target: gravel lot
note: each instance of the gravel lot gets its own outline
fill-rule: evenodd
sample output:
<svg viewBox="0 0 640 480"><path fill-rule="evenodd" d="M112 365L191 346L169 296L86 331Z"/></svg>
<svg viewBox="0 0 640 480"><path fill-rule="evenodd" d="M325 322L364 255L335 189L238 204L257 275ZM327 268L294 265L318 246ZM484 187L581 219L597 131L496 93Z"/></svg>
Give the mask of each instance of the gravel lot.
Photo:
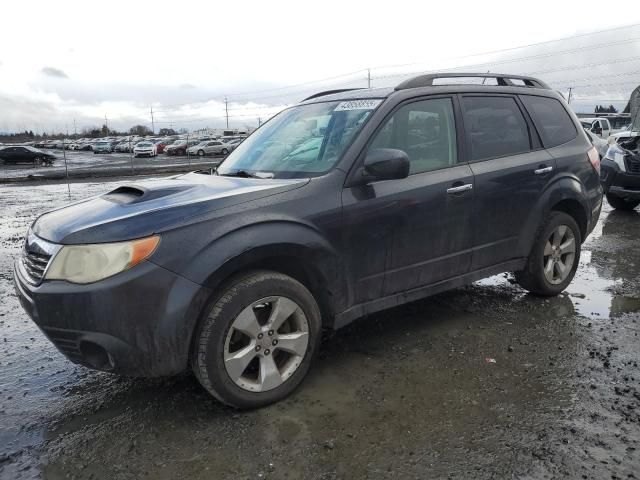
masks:
<svg viewBox="0 0 640 480"><path fill-rule="evenodd" d="M133 158L131 154L126 153L94 154L90 151L78 151L44 150L59 157L50 168L45 166L37 167L27 164L0 165L0 180L13 180L17 178L33 177L37 178L42 176L66 174L63 153L66 153L66 161L70 176L99 176L104 174L127 175L141 171L148 172L158 168L178 167L179 168L191 166L195 169L218 165L224 157L220 156L213 157L183 156L169 156L162 154L155 157L145 157Z"/></svg>
<svg viewBox="0 0 640 480"><path fill-rule="evenodd" d="M0 253L0 479L41 478L148 479L381 478L571 478L606 479L640 478L640 241L640 212L625 214L605 208L598 226L586 243L577 277L564 296L545 300L528 295L503 275L361 320L325 339L321 353L307 380L290 399L258 411L236 412L212 400L190 375L167 379L129 379L93 372L66 361L44 337L20 308L12 286L12 263L28 225L42 210L69 202L66 184L44 184L36 186L0 186ZM73 200L113 188L115 183L72 183ZM114 162L116 155L99 161Z"/></svg>

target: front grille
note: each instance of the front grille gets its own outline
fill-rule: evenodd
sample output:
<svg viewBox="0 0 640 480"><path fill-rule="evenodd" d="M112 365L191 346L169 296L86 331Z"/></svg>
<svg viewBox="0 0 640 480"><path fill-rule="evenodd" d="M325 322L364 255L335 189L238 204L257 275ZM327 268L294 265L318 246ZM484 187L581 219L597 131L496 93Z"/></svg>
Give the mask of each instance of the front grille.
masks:
<svg viewBox="0 0 640 480"><path fill-rule="evenodd" d="M636 174L640 174L640 155L626 155L625 158L626 168L628 173Z"/></svg>
<svg viewBox="0 0 640 480"><path fill-rule="evenodd" d="M30 252L24 251L22 258L22 263L25 271L33 282L33 283L37 283L41 282L45 271L51 258L49 254Z"/></svg>
<svg viewBox="0 0 640 480"><path fill-rule="evenodd" d="M59 250L60 246L42 239L29 231L25 243L20 262L22 272L28 282L34 285L38 285L42 280L51 259L55 253Z"/></svg>

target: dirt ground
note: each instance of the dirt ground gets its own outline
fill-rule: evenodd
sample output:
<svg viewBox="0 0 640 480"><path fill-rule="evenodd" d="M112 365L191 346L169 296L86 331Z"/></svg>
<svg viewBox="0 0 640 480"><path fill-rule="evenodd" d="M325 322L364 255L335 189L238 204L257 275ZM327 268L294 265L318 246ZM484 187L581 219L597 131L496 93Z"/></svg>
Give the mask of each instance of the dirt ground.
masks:
<svg viewBox="0 0 640 480"><path fill-rule="evenodd" d="M208 396L191 375L165 379L129 379L91 371L68 362L42 335L19 306L12 284L12 266L29 223L43 210L68 202L65 185L0 186L0 479L219 479L294 479L417 478L504 479L565 478L608 479L640 478L640 212L619 213L606 206L598 226L585 244L577 277L564 295L546 300L525 294L506 274L361 320L325 338L320 355L302 387L285 401L256 411L240 412L224 407ZM73 199L114 188L112 183L72 183Z"/></svg>

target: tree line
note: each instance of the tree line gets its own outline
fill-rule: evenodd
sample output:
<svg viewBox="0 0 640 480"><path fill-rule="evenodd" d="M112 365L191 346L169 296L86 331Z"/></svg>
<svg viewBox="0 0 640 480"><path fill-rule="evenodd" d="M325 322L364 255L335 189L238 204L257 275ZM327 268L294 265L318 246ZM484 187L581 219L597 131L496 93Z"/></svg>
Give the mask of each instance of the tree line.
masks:
<svg viewBox="0 0 640 480"><path fill-rule="evenodd" d="M105 124L101 127L93 127L83 128L79 134L75 135L71 135L64 133L48 133L36 134L31 130L27 130L20 132L0 134L0 142L5 143L19 143L46 140L61 140L65 138L98 138L110 136L118 136L129 135L146 136L154 134L149 128L143 125L136 125L132 127L127 131L119 131L115 129L111 129ZM183 129L176 131L171 128L162 128L156 133L161 136L175 135L179 133L187 133Z"/></svg>

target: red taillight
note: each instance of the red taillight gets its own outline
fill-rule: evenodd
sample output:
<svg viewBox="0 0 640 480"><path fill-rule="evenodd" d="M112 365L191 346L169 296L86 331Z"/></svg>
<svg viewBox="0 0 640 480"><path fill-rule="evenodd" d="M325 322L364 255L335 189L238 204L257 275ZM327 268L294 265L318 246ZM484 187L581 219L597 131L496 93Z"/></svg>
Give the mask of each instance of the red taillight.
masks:
<svg viewBox="0 0 640 480"><path fill-rule="evenodd" d="M588 154L588 158L591 164L599 176L600 174L600 157L595 147L593 147L589 149Z"/></svg>

